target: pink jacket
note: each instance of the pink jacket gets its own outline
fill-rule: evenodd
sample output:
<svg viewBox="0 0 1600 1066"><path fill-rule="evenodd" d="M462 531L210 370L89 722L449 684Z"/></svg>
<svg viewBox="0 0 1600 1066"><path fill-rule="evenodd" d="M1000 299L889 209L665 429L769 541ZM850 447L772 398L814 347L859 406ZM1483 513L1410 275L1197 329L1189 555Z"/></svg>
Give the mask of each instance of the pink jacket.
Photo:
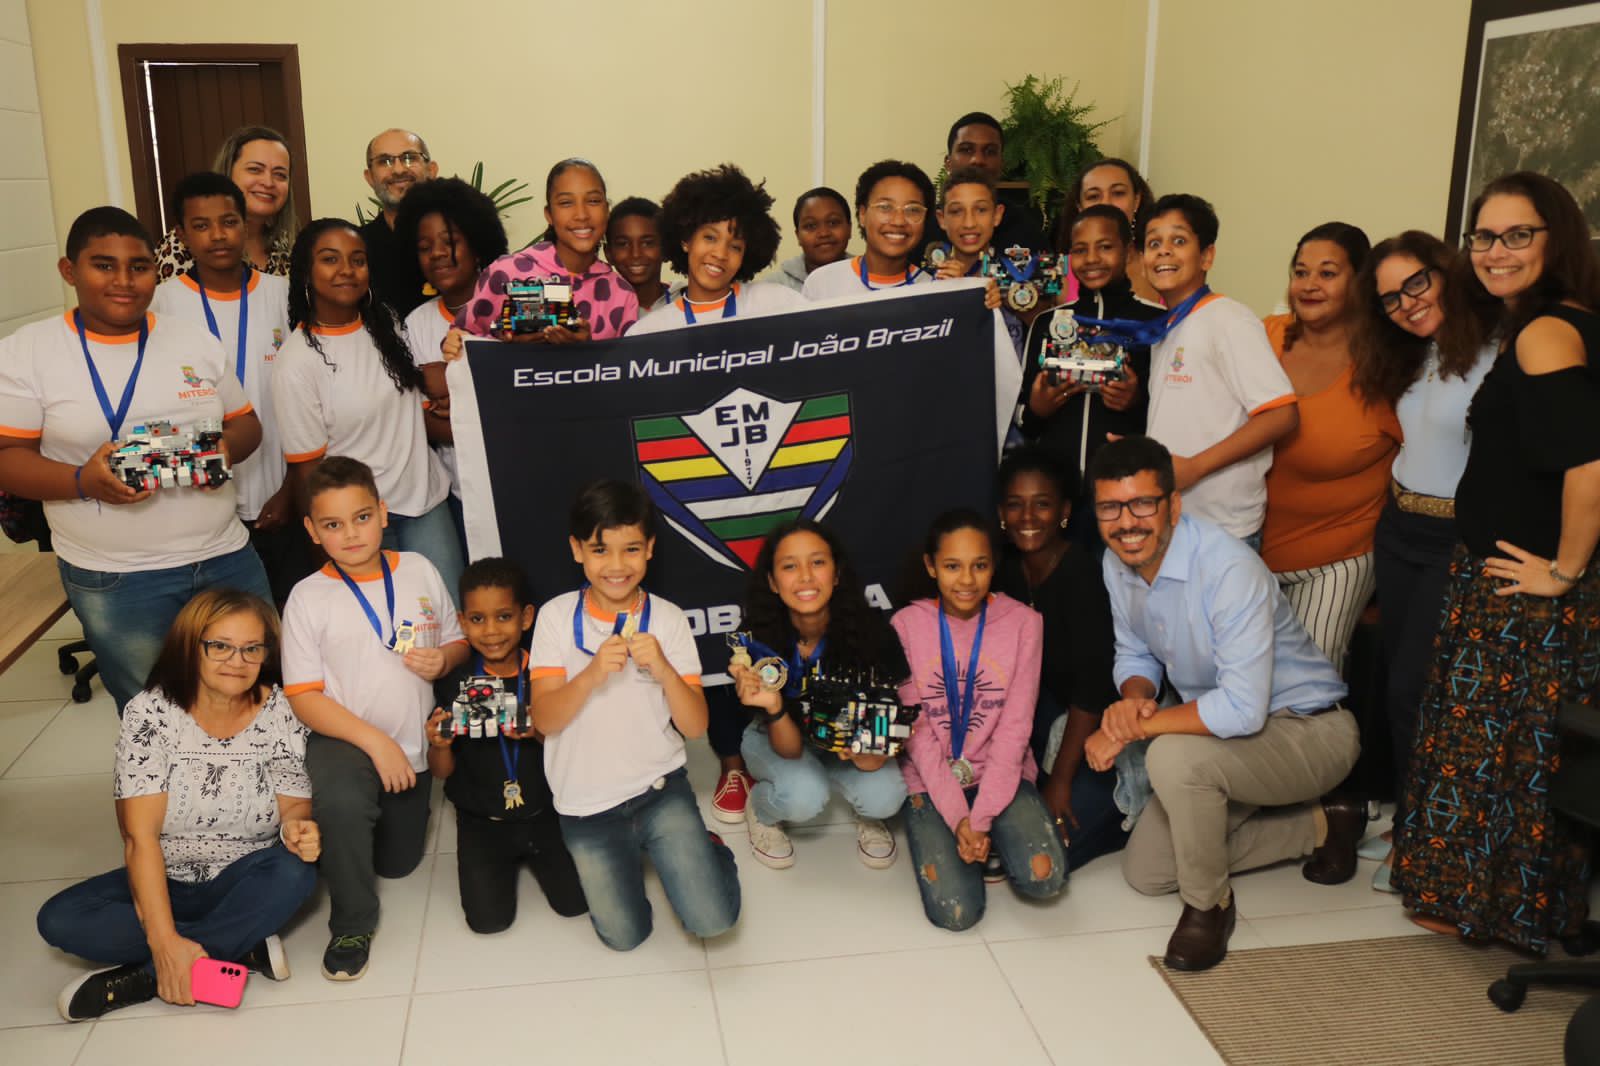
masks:
<svg viewBox="0 0 1600 1066"><path fill-rule="evenodd" d="M896 613L890 622L901 640L912 678L900 689L902 703L923 705L900 763L909 793L926 792L952 831L966 817L975 830L988 832L995 818L1012 802L1020 780L1036 781L1037 768L1028 746L1038 693L1042 652L1043 619L1036 611L1001 593L990 597L975 689L975 705L966 735L963 757L974 766L978 792L970 808L962 788L951 770L950 716L943 675L937 599L917 600ZM965 673L977 627L977 618L949 621L960 676L958 693L964 690Z"/></svg>
<svg viewBox="0 0 1600 1066"><path fill-rule="evenodd" d="M610 265L598 259L584 275L575 277L562 265L553 242L542 241L497 259L480 273L473 295L456 319L456 327L478 336L489 336L500 317L507 281L554 275L573 279L573 301L579 314L590 323L594 340L618 338L637 320L639 312L637 295L630 285L616 273Z"/></svg>

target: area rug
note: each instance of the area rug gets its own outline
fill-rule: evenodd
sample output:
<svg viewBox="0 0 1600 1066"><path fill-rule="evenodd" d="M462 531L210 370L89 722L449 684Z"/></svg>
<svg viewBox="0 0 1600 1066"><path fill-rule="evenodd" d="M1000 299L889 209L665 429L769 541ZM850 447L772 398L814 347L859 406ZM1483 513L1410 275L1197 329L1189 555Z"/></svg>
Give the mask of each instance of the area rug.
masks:
<svg viewBox="0 0 1600 1066"><path fill-rule="evenodd" d="M1547 987L1531 987L1520 1010L1507 1014L1492 1004L1485 991L1512 964L1531 960L1504 948L1467 946L1447 937L1427 935L1233 951L1217 968L1197 975L1168 970L1156 956L1150 959L1228 1066L1339 1066L1391 1064L1457 1066L1560 1066L1566 1024L1588 991Z"/></svg>

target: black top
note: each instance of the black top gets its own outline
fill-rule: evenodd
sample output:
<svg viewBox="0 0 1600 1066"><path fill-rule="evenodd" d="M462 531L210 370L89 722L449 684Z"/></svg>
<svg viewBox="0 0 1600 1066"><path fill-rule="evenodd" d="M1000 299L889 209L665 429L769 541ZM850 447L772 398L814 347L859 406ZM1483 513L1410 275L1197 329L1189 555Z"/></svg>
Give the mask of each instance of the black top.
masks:
<svg viewBox="0 0 1600 1066"><path fill-rule="evenodd" d="M1084 392L1070 398L1058 412L1042 419L1026 407L1034 380L1040 371L1037 361L1046 341L1052 311L1039 313L1030 327L1024 349L1024 379L1020 400L1023 412L1020 427L1025 438L1055 455L1059 461L1084 474L1095 452L1107 442L1106 434L1139 435L1145 432L1149 398L1150 350L1145 346L1129 350L1127 358L1140 382L1134 403L1125 411L1112 411L1097 392ZM1137 298L1125 277L1096 292L1081 288L1079 299L1070 306L1078 316L1146 321L1160 317L1167 309Z"/></svg>
<svg viewBox="0 0 1600 1066"><path fill-rule="evenodd" d="M528 739L518 741L499 738L458 737L451 744L456 767L444 784L445 795L458 809L479 817L516 821L528 820L552 808L553 798L545 773L543 744L538 740ZM459 692L461 681L473 675L478 656L474 653L465 663L434 684L436 704L448 711ZM523 806L507 810L503 791L507 776L501 749L515 760L516 776L520 784Z"/></svg>
<svg viewBox="0 0 1600 1066"><path fill-rule="evenodd" d="M1467 464L1456 493L1456 522L1464 543L1478 557L1506 555L1494 542L1501 539L1544 558L1555 558L1560 537L1563 478L1566 470L1600 459L1600 319L1600 313L1556 305L1534 317L1555 317L1577 329L1587 352L1587 365L1536 375L1524 373L1515 354L1516 338L1505 344L1468 408L1468 423L1472 436Z"/></svg>
<svg viewBox="0 0 1600 1066"><path fill-rule="evenodd" d="M416 247L404 248L382 214L359 229L367 248L371 287L375 298L386 303L401 320L428 298L423 293L424 283Z"/></svg>
<svg viewBox="0 0 1600 1066"><path fill-rule="evenodd" d="M995 589L1031 606L1044 617L1041 684L1063 710L1073 706L1097 715L1119 697L1113 681L1114 633L1111 611L1099 561L1091 552L1079 546L1070 547L1042 586L1029 590L1018 555L1011 551L1003 558L995 579Z"/></svg>

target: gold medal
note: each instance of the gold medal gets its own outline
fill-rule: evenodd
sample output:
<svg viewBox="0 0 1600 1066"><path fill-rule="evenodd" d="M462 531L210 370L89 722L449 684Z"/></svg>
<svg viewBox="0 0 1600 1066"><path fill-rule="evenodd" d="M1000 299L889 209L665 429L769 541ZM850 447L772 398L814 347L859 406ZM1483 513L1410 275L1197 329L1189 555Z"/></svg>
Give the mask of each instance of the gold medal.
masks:
<svg viewBox="0 0 1600 1066"><path fill-rule="evenodd" d="M726 640L731 651L731 655L729 664L730 668L737 666L748 668L754 665L748 648L744 641L747 639L747 634L739 633L732 633L727 636Z"/></svg>
<svg viewBox="0 0 1600 1066"><path fill-rule="evenodd" d="M515 780L506 780L503 786L503 794L506 809L511 810L515 808L522 807L524 803L520 784Z"/></svg>
<svg viewBox="0 0 1600 1066"><path fill-rule="evenodd" d="M760 679L763 689L770 691L777 691L784 688L788 679L788 666L783 660L777 657L766 657L753 664Z"/></svg>

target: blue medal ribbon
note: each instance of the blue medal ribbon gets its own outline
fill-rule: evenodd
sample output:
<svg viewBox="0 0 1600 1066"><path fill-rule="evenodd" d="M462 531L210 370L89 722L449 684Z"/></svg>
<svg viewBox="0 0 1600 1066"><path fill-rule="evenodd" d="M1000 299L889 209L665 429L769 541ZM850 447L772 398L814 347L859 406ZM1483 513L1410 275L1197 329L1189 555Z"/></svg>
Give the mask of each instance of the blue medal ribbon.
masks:
<svg viewBox="0 0 1600 1066"><path fill-rule="evenodd" d="M1032 279L1038 268L1039 258L1031 253L1026 261L1027 266L1026 271L1020 271L1010 256L1002 254L997 258L1007 276L1015 283L1024 283Z"/></svg>
<svg viewBox="0 0 1600 1066"><path fill-rule="evenodd" d="M500 730L497 734L502 762L506 775L506 782L520 782L519 773L521 747L520 743L508 743L504 731ZM517 673L517 692L519 708L525 705L526 663L522 662ZM496 676L489 674L483 655L477 654L473 674L480 676Z"/></svg>
<svg viewBox="0 0 1600 1066"><path fill-rule="evenodd" d="M729 319L737 316L737 304L736 287L730 289L722 305L722 319ZM680 305L685 317L686 325L696 324L697 319L686 293L681 299Z"/></svg>
<svg viewBox="0 0 1600 1066"><path fill-rule="evenodd" d="M126 383L118 406L113 410L108 394L89 349L86 330L80 308L73 311L73 321L76 328L94 391L109 426L112 441L119 439L121 428L131 407L148 340L148 319L142 318L139 326L136 361Z"/></svg>
<svg viewBox="0 0 1600 1066"><path fill-rule="evenodd" d="M1187 318L1202 299L1212 292L1207 285L1202 287L1163 317L1144 322L1122 319L1099 319L1082 316L1076 318L1077 323L1098 331L1095 341L1105 341L1127 347L1154 347Z"/></svg>
<svg viewBox="0 0 1600 1066"><path fill-rule="evenodd" d="M331 563L364 611L371 626L381 642L387 647L392 644L392 636L385 639L385 630L375 610L361 591L356 581L335 563ZM392 572L386 554L380 552L380 563L389 620L389 630L392 635L394 627L395 593Z"/></svg>
<svg viewBox="0 0 1600 1066"><path fill-rule="evenodd" d="M864 254L859 258L859 277L864 287L872 291L878 291L878 287L870 284L866 258ZM914 277L920 268L908 263L904 280L889 287L903 287L911 284Z"/></svg>
<svg viewBox="0 0 1600 1066"><path fill-rule="evenodd" d="M975 704L975 682L979 664L979 656L986 625L987 601L980 612L971 650L965 681L958 696L957 688L959 676L953 640L947 616L941 602L939 610L940 638L944 686L950 718L950 746L952 760L961 759Z"/></svg>
<svg viewBox="0 0 1600 1066"><path fill-rule="evenodd" d="M240 291L240 303L237 334L236 353L236 375L242 386L246 375L247 363L248 302L249 293L250 267L247 262L243 268L243 274ZM193 274L194 279L198 288L203 310L209 331L220 341L220 330L210 305L206 289L196 270Z"/></svg>
<svg viewBox="0 0 1600 1066"><path fill-rule="evenodd" d="M585 582L580 589L573 615L573 630L575 647L582 653L592 656L596 654L585 647L583 637L583 615L589 583ZM643 606L640 612L638 632L643 633L648 631L651 610L650 595L646 591L643 595ZM618 612L615 617L612 635L620 635L627 623L630 612Z"/></svg>
<svg viewBox="0 0 1600 1066"><path fill-rule="evenodd" d="M775 658L785 661L789 667L788 678L783 691L786 696L794 697L800 694L802 680L819 664L826 647L826 637L820 638L810 657L801 657L797 643L790 655L781 655L775 650L749 635L736 634L735 641L745 647L756 659Z"/></svg>

